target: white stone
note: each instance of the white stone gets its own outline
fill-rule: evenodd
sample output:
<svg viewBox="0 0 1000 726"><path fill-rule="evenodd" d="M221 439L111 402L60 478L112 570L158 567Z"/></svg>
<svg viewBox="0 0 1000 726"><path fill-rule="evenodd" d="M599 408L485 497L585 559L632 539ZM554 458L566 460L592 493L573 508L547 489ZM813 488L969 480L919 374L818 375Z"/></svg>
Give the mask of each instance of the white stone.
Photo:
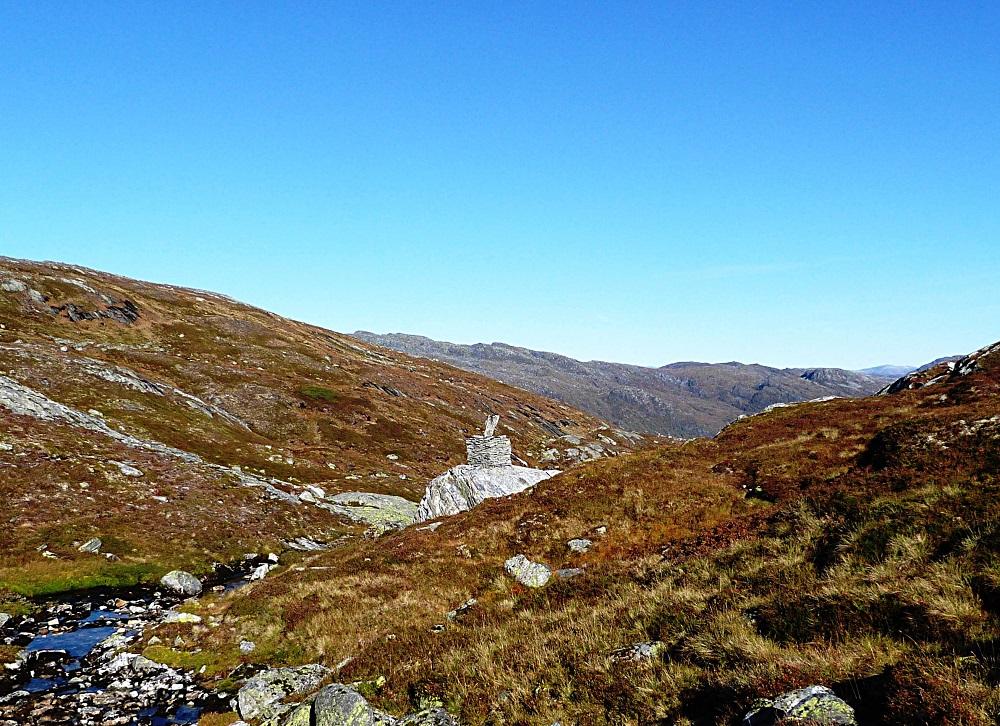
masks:
<svg viewBox="0 0 1000 726"><path fill-rule="evenodd" d="M521 492L561 472L557 470L544 470L514 466L485 468L467 465L458 465L430 482L424 496L418 506L416 520L423 521L468 510L488 499L507 496Z"/></svg>
<svg viewBox="0 0 1000 726"><path fill-rule="evenodd" d="M505 561L505 570L516 580L527 587L536 588L543 587L549 580L552 574L550 568L543 564L530 561L521 553Z"/></svg>

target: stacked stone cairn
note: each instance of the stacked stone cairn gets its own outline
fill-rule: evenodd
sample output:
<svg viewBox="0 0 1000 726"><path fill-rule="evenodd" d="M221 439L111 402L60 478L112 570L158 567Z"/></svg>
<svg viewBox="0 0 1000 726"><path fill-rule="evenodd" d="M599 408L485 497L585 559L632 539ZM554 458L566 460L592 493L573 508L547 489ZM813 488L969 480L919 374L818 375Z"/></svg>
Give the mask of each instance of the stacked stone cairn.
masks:
<svg viewBox="0 0 1000 726"><path fill-rule="evenodd" d="M485 468L512 466L512 451L510 439L505 436L494 436L499 419L498 415L488 417L483 435L466 438L467 459L470 466Z"/></svg>

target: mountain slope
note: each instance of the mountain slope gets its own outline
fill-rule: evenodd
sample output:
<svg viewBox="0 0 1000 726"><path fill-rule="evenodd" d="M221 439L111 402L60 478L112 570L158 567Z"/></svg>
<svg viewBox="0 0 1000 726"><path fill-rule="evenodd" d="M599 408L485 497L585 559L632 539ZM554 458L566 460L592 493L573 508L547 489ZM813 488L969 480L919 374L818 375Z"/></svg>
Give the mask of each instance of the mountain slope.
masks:
<svg viewBox="0 0 1000 726"><path fill-rule="evenodd" d="M354 337L416 356L443 361L568 403L630 430L683 437L712 435L741 415L758 412L771 405L834 396L855 396L872 394L891 381L886 378L832 368L782 369L736 363L709 364L692 362L676 363L657 368L596 361L582 362L557 354L530 350L500 343L464 345L435 341L425 337L401 334L377 334L358 330Z"/></svg>
<svg viewBox="0 0 1000 726"><path fill-rule="evenodd" d="M6 473L0 479L0 586L27 592L143 578L177 565L198 568L303 535L329 541L356 529L337 511L308 504L312 485L326 492L365 491L419 500L428 479L464 460L463 436L479 430L487 414L501 414L501 432L511 437L516 455L527 463L567 466L582 457L627 450L632 444L600 421L567 406L473 374L362 343L350 337L286 319L215 294L136 281L62 264L0 259L0 467ZM77 553L74 544L95 536L102 538L115 561Z"/></svg>
<svg viewBox="0 0 1000 726"><path fill-rule="evenodd" d="M257 642L259 663L293 663L317 660L337 668L337 681L373 684L366 692L382 707L399 714L432 700L443 703L466 723L640 723L737 724L758 698L817 683L829 686L856 710L860 723L989 726L1000 714L1000 356L1000 343L877 397L794 404L735 422L715 438L668 445L611 460L592 462L537 485L531 492L493 501L429 527L419 527L315 557L249 590L204 606L202 614L220 618L222 627L197 641L231 666L240 639ZM555 578L541 590L523 587L504 573L504 561L519 554L554 568L579 568L572 579ZM583 554L566 545L583 536L593 543ZM636 643L652 643L643 658L628 655Z"/></svg>

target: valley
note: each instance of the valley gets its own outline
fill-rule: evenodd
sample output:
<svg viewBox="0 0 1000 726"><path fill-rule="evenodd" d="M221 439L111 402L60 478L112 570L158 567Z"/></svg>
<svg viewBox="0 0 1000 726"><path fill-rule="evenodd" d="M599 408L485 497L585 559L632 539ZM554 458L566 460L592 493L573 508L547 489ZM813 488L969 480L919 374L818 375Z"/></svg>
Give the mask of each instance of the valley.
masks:
<svg viewBox="0 0 1000 726"><path fill-rule="evenodd" d="M171 724L295 726L314 723L456 724L597 723L761 724L807 700L846 723L989 725L1000 711L997 544L1000 518L1000 344L908 374L874 394L780 403L727 424L715 436L685 439L635 434L571 407L478 375L283 318L207 292L139 282L62 264L1 260L0 270L0 489L5 527L0 528L0 723ZM854 386L834 371L794 374L810 385ZM172 593L175 581L195 590Z"/></svg>

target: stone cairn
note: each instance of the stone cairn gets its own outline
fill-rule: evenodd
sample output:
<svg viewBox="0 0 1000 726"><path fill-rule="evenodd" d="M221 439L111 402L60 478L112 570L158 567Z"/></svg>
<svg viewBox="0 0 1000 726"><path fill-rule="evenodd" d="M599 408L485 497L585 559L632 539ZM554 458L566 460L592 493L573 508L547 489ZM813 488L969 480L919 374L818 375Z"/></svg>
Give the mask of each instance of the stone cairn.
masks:
<svg viewBox="0 0 1000 726"><path fill-rule="evenodd" d="M492 415L487 420L483 435L466 438L468 465L479 467L507 467L512 466L512 448L509 438L505 436L493 436L499 421L499 415Z"/></svg>

